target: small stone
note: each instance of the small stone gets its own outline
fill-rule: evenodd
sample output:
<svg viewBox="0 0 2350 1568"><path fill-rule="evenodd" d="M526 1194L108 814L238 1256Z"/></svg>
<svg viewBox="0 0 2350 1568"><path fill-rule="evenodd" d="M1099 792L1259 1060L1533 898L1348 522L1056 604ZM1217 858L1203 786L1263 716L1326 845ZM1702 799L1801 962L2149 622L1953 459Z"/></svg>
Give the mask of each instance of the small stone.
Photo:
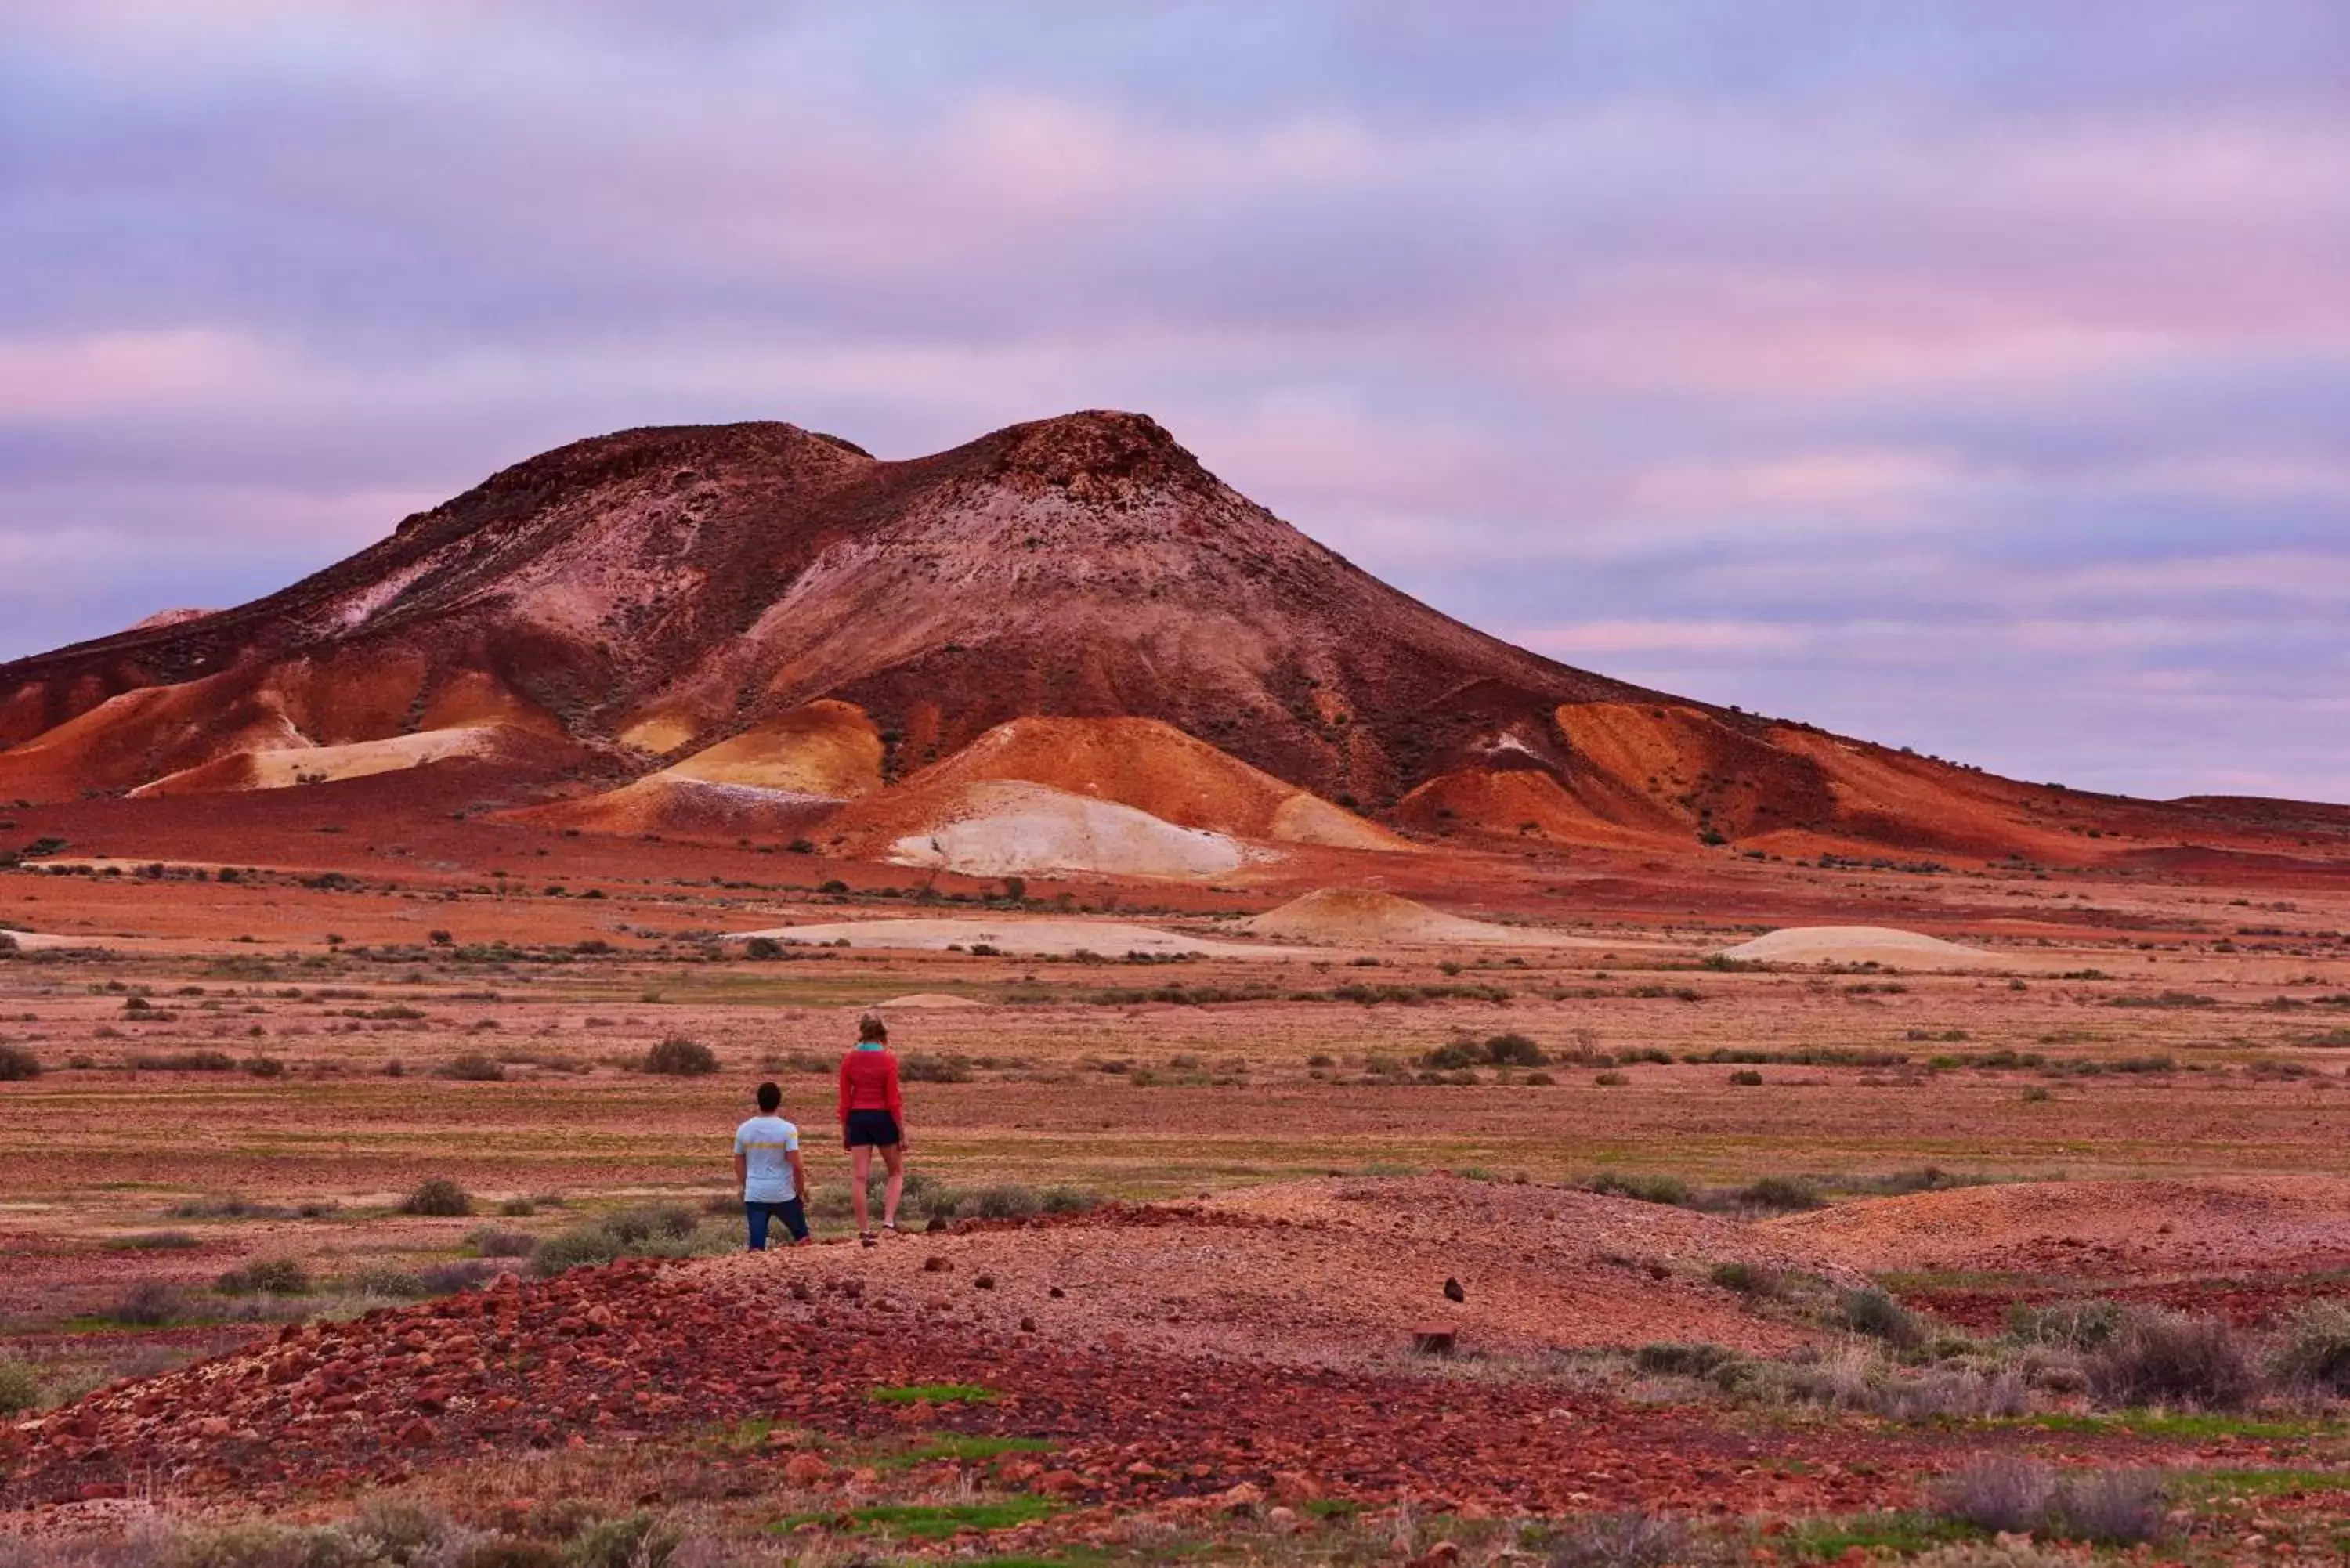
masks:
<svg viewBox="0 0 2350 1568"><path fill-rule="evenodd" d="M931 1255L924 1260L922 1272L933 1273L950 1272L953 1266L951 1261L944 1256Z"/></svg>
<svg viewBox="0 0 2350 1568"><path fill-rule="evenodd" d="M996 1282L992 1274L982 1274L975 1277L972 1282L975 1289L985 1291L994 1290Z"/></svg>
<svg viewBox="0 0 2350 1568"><path fill-rule="evenodd" d="M400 1429L396 1438L401 1445L409 1447L421 1447L430 1445L436 1437L436 1429L429 1420L420 1417L411 1420Z"/></svg>
<svg viewBox="0 0 2350 1568"><path fill-rule="evenodd" d="M1052 1299L1063 1299L1066 1293L1062 1287L1055 1285L1048 1288L1048 1296Z"/></svg>
<svg viewBox="0 0 2350 1568"><path fill-rule="evenodd" d="M808 1486L821 1483L830 1477L833 1468L816 1454L802 1452L794 1456L783 1468L786 1481L798 1486Z"/></svg>
<svg viewBox="0 0 2350 1568"><path fill-rule="evenodd" d="M1038 1331L1036 1321L1033 1316L1024 1316L1020 1320L1019 1326L1020 1332L1033 1334Z"/></svg>
<svg viewBox="0 0 2350 1568"><path fill-rule="evenodd" d="M1466 1303L1466 1295L1464 1288L1456 1277L1447 1277L1442 1287L1442 1293L1447 1299L1457 1303Z"/></svg>

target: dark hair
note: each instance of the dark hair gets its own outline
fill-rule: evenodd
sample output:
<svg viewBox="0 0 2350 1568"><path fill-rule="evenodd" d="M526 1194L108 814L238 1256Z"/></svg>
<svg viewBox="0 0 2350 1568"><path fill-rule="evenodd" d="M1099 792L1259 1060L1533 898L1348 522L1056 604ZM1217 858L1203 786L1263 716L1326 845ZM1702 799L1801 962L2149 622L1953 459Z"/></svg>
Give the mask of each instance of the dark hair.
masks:
<svg viewBox="0 0 2350 1568"><path fill-rule="evenodd" d="M860 1041L886 1041L888 1033L886 1023L879 1014L868 1013L861 1018L858 1028L858 1037Z"/></svg>
<svg viewBox="0 0 2350 1568"><path fill-rule="evenodd" d="M756 1092L756 1101L761 1112L773 1113L780 1107L782 1097L779 1086L775 1082L764 1082L758 1085Z"/></svg>

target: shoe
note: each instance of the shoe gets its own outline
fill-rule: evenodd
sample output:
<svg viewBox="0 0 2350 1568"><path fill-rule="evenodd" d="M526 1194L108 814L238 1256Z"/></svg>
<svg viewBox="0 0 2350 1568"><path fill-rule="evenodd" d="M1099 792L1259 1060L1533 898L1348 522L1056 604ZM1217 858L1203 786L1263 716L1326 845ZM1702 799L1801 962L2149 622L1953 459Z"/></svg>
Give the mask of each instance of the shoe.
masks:
<svg viewBox="0 0 2350 1568"><path fill-rule="evenodd" d="M859 1240L861 1245L868 1248L875 1247L878 1243L878 1238L875 1232L869 1231L860 1231Z"/></svg>
<svg viewBox="0 0 2350 1568"><path fill-rule="evenodd" d="M898 1224L894 1220L885 1222L881 1228L881 1233L892 1237L898 1236L900 1232Z"/></svg>

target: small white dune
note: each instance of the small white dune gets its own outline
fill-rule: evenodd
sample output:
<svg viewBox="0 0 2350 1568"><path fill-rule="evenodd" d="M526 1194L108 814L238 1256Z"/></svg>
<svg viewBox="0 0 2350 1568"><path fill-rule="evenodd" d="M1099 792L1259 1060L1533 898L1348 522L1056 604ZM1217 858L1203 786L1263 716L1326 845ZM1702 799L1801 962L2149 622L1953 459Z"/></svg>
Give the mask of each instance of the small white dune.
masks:
<svg viewBox="0 0 2350 1568"><path fill-rule="evenodd" d="M1744 961L1773 963L1875 964L1887 969L1941 969L1981 967L2004 961L1991 951L1894 928L1868 926L1787 927L1721 950L1721 957Z"/></svg>

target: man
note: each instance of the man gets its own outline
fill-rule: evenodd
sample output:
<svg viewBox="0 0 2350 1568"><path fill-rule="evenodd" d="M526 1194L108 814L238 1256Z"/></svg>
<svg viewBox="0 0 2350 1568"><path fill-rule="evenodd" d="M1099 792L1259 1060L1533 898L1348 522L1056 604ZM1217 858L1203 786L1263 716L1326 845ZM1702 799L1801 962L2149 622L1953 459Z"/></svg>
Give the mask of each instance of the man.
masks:
<svg viewBox="0 0 2350 1568"><path fill-rule="evenodd" d="M765 1251L771 1221L779 1217L797 1245L810 1244L811 1239L804 1207L806 1186L796 1126L778 1116L782 1096L777 1085L769 1081L757 1086L756 1102L760 1114L743 1122L735 1134L733 1168L743 1192L750 1251Z"/></svg>

